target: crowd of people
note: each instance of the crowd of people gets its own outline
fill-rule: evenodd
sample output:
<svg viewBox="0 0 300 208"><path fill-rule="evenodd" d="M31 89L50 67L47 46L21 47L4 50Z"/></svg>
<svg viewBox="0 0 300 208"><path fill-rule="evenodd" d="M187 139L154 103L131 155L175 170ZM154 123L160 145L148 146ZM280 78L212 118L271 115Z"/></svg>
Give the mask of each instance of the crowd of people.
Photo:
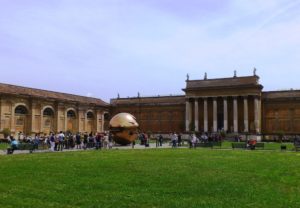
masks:
<svg viewBox="0 0 300 208"><path fill-rule="evenodd" d="M222 136L219 134L212 134L204 133L199 135L193 134L189 134L188 138L184 137L181 133L178 133L178 135L175 131L174 133L170 133L169 135L165 135L164 134L165 138L161 135L163 134L158 134L154 137L151 139L155 139L156 145L156 147L161 147L165 141L170 141L169 145L173 147L172 148L180 147L184 145L184 140L188 143L190 147L196 147L197 144L200 143L219 142L223 140ZM139 142L140 140L140 145L145 145L146 148L147 146L148 148L151 135L149 134L143 133L139 133L138 138Z"/></svg>
<svg viewBox="0 0 300 208"><path fill-rule="evenodd" d="M222 136L219 134L212 134L204 133L197 135L194 133L189 135L187 141L188 143L190 148L196 148L197 144L202 143L219 142L223 140ZM175 148L178 147L183 146L184 141L181 134L178 134L174 133L170 135L171 141L170 143L174 149Z"/></svg>
<svg viewBox="0 0 300 208"><path fill-rule="evenodd" d="M62 151L65 149L86 149L91 148L100 149L102 148L107 149L111 149L113 146L113 142L112 135L107 132L94 134L92 132L88 134L87 132L82 134L78 133L76 134L68 133L60 132L56 134L52 132L48 136L44 135L45 136L39 136L41 135L36 133L34 137L24 135L21 131L16 138L10 136L7 138L8 142L15 146L17 146L19 142L24 143L28 143L33 144L35 150L40 146L44 146L42 147L48 148L52 151Z"/></svg>

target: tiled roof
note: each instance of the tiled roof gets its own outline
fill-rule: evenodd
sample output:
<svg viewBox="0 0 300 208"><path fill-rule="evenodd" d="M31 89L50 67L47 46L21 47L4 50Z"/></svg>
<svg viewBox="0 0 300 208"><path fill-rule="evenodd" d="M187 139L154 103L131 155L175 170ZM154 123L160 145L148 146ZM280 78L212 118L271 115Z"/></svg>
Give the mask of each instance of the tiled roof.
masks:
<svg viewBox="0 0 300 208"><path fill-rule="evenodd" d="M46 99L53 99L57 100L73 102L77 102L85 104L92 104L102 106L108 106L109 104L105 102L100 99L82 96L64 93L50 91L38 89L30 88L19 86L7 84L0 83L0 94L20 95Z"/></svg>

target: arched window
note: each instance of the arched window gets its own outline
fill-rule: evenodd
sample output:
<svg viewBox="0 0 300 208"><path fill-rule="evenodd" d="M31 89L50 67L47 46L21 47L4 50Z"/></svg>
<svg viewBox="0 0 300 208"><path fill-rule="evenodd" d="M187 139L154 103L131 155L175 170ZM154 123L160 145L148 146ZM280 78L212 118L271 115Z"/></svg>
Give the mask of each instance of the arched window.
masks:
<svg viewBox="0 0 300 208"><path fill-rule="evenodd" d="M73 110L69 110L67 113L67 117L70 118L76 118L76 115L74 111Z"/></svg>
<svg viewBox="0 0 300 208"><path fill-rule="evenodd" d="M87 115L87 119L94 119L94 114L92 112L88 112Z"/></svg>
<svg viewBox="0 0 300 208"><path fill-rule="evenodd" d="M50 108L46 108L43 112L43 116L49 116L53 117L54 115L54 113L52 109Z"/></svg>
<svg viewBox="0 0 300 208"><path fill-rule="evenodd" d="M24 115L28 114L28 111L25 106L20 105L16 107L15 110L15 114L20 114Z"/></svg>

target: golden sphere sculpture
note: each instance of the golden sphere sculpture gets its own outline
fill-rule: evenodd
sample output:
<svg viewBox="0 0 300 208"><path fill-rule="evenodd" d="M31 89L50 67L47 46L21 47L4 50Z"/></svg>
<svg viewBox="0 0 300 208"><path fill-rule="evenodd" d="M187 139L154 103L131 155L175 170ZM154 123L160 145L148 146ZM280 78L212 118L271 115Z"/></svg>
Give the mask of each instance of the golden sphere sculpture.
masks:
<svg viewBox="0 0 300 208"><path fill-rule="evenodd" d="M110 131L113 135L113 138L115 142L121 145L127 145L131 143L136 140L138 136L138 132L137 132L139 125L136 120L136 118L132 115L128 113L120 113L116 115L110 120L109 127L110 125Z"/></svg>

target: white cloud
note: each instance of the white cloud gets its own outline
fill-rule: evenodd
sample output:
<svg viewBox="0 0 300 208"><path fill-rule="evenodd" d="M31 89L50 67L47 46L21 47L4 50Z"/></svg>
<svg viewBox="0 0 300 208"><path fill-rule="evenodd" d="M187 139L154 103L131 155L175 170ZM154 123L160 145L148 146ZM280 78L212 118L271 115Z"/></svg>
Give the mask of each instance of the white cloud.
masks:
<svg viewBox="0 0 300 208"><path fill-rule="evenodd" d="M209 77L233 76L233 70L238 70L238 75L251 75L253 67L257 67L265 85L269 88L277 88L279 82L281 88L297 88L296 77L300 76L298 68L300 64L300 26L299 1L255 0L250 1L231 0L222 8L215 9L210 6L211 11L195 13L188 15L181 11L178 15L175 7L169 8L158 8L160 4L149 6L145 2L139 3L132 1L53 1L56 3L22 4L11 5L5 10L0 8L0 64L10 69L5 71L8 82L20 81L32 83L36 87L43 88L43 83L50 83L46 86L54 85L55 90L61 90L84 95L92 89L97 89L93 96L102 97L107 100L116 95L118 91L123 95L135 95L139 91L143 94L160 94L181 93L186 73L190 73L192 79L203 77L204 72L208 72ZM36 75L40 70L52 76L40 77L37 81L27 76L28 72ZM284 73L293 75L289 81L281 81ZM56 79L62 80L57 84ZM189 4L188 0L183 4ZM21 77L15 76L21 73ZM269 73L273 75L270 79Z"/></svg>

